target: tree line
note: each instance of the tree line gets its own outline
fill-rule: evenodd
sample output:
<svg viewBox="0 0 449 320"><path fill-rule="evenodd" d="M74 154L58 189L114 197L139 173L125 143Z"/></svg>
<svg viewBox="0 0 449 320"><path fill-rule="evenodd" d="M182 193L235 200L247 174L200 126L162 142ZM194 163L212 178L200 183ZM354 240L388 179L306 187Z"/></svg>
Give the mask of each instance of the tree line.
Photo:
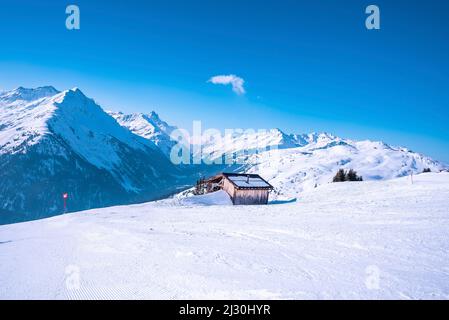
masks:
<svg viewBox="0 0 449 320"><path fill-rule="evenodd" d="M333 179L333 183L338 182L357 181L363 181L363 177L362 176L358 176L357 172L355 170L351 169L348 171L343 170L345 169L340 169L337 173Z"/></svg>

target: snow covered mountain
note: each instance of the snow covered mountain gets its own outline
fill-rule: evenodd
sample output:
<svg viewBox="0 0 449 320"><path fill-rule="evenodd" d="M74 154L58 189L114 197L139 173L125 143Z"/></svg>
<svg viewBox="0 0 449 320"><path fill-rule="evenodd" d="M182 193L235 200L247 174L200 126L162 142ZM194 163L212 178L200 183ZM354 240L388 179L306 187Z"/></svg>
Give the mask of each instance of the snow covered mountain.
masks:
<svg viewBox="0 0 449 320"><path fill-rule="evenodd" d="M120 125L130 130L134 133L153 142L164 154L169 155L171 148L177 143L171 139L170 136L173 131L178 128L171 126L161 119L157 113L153 111L149 114L138 113L126 114L119 112L108 111L109 115L115 118Z"/></svg>
<svg viewBox="0 0 449 320"><path fill-rule="evenodd" d="M62 193L69 192L69 210L76 211L84 209L156 199L170 193L170 187L176 179L177 168L173 166L155 144L134 134L121 126L91 99L87 98L78 88L60 92L50 86L34 89L21 88L0 94L0 222L28 220L58 214L63 211Z"/></svg>
<svg viewBox="0 0 449 320"><path fill-rule="evenodd" d="M282 200L297 198L304 191L310 190L320 185L329 183L340 168L348 170L353 169L366 180L383 180L406 176L412 172L415 174L422 173L424 169L430 169L434 172L439 172L449 167L432 159L404 148L393 147L382 142L368 141L356 141L340 138L328 133L294 134L287 135L279 129L274 129L269 131L235 133L226 137L217 143L213 141L203 146L203 154L211 160L232 155L239 165L227 166L235 171L260 174L275 187L275 191L271 196L272 201L276 199Z"/></svg>
<svg viewBox="0 0 449 320"><path fill-rule="evenodd" d="M256 152L266 151L272 148L281 149L287 149L297 147L308 143L299 136L292 135L288 135L279 129L272 129L270 130L262 130L258 131L254 130L241 130L225 134L222 139L218 139L218 141L212 137L211 139L206 139L209 137L204 137L202 143L202 151L203 157L213 160L220 157L224 154L234 154L234 156L242 156Z"/></svg>
<svg viewBox="0 0 449 320"><path fill-rule="evenodd" d="M0 99L3 103L16 104L22 104L25 102L29 102L37 100L45 97L49 97L61 93L52 86L43 86L45 87L40 87L33 89L26 88L20 87L14 90L8 92L4 92L0 93Z"/></svg>
<svg viewBox="0 0 449 320"><path fill-rule="evenodd" d="M241 170L250 173L258 173L264 176L276 189L271 199L289 199L298 197L304 191L308 191L320 185L326 184L332 181L333 177L340 168L347 170L353 169L366 180L386 180L405 176L411 173L417 174L422 173L424 169L429 169L434 172L439 172L449 167L430 158L403 148L392 147L382 142L366 141L354 141L340 138L327 134L312 134L300 136L308 142L303 145L294 148L273 150L248 157Z"/></svg>

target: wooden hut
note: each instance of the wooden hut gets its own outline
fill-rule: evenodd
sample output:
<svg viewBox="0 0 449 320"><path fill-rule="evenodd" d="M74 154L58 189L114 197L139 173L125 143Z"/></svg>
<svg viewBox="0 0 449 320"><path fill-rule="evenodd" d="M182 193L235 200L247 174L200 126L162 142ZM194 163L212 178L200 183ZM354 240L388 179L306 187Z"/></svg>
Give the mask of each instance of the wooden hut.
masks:
<svg viewBox="0 0 449 320"><path fill-rule="evenodd" d="M222 173L204 181L205 189L206 193L214 192L220 190L226 191L229 195L234 205L264 205L268 204L269 192L274 189L269 183L257 174L246 174L226 173Z"/></svg>

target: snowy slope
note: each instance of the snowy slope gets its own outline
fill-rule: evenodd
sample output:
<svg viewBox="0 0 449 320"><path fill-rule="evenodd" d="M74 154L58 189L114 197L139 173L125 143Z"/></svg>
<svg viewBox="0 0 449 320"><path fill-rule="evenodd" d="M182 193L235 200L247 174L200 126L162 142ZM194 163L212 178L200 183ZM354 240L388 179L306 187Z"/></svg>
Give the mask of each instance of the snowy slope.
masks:
<svg viewBox="0 0 449 320"><path fill-rule="evenodd" d="M203 205L208 206L214 205L229 206L233 205L232 201L229 195L225 191L221 190L219 191L203 195L194 196L186 197L182 197L176 200L176 197L171 200L166 201L168 204L171 201L179 201L178 204L182 206L199 206Z"/></svg>
<svg viewBox="0 0 449 320"><path fill-rule="evenodd" d="M46 123L56 109L48 103L52 96L59 94L57 90L52 87L45 87L33 89L26 89L21 87L11 91L0 94L0 154L13 153L19 152L28 146L36 144L44 135L49 133L48 127Z"/></svg>
<svg viewBox="0 0 449 320"><path fill-rule="evenodd" d="M295 203L248 207L230 206L179 205L168 201L87 211L38 221L0 227L0 299L259 299L449 299L449 261L446 256L449 249L449 173L431 174L416 175L413 186L407 177L385 181L329 184L305 193Z"/></svg>
<svg viewBox="0 0 449 320"><path fill-rule="evenodd" d="M61 193L69 192L69 210L78 210L136 201L146 201L170 194L169 186L173 183L177 170L168 160L154 143L134 134L120 125L92 100L86 97L79 89L75 89L58 92L50 87L30 89L21 88L0 95L0 167L6 168L0 172L0 222L18 221L48 216L62 212Z"/></svg>
<svg viewBox="0 0 449 320"><path fill-rule="evenodd" d="M89 99L77 88L59 93L41 98L39 87L36 94L32 94L32 89L26 89L27 97L38 98L34 100L26 100L19 97L12 103L10 99L16 95L8 93L0 97L0 105L2 112L0 120L2 124L0 147L0 153L11 153L26 152L27 147L37 143L47 135L53 134L62 136L73 149L91 163L100 168L110 168L119 161L119 156L108 140L112 137L134 149L142 150L146 147L157 149L146 140L142 139L121 127L98 106L93 100Z"/></svg>

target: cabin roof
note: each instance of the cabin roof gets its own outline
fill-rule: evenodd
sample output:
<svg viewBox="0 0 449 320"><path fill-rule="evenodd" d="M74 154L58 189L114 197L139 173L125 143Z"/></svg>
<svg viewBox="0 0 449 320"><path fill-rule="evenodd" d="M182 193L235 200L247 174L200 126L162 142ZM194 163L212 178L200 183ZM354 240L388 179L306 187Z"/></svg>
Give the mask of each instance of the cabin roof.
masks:
<svg viewBox="0 0 449 320"><path fill-rule="evenodd" d="M270 190L274 187L265 180L260 176L256 174L249 174L227 173L223 173L209 179L208 181L212 182L223 177L230 181L237 189L257 189Z"/></svg>

